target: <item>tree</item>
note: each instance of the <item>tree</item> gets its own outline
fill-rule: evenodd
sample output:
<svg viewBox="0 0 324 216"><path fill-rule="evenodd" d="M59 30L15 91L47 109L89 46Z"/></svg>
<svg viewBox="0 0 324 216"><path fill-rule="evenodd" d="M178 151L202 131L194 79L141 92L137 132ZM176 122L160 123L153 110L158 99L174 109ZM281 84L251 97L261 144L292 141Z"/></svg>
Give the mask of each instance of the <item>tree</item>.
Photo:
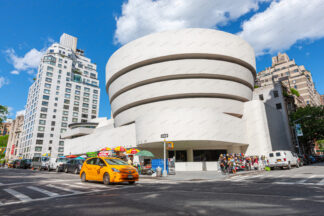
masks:
<svg viewBox="0 0 324 216"><path fill-rule="evenodd" d="M1 123L7 119L7 117L9 114L8 108L6 106L0 105L0 123Z"/></svg>
<svg viewBox="0 0 324 216"><path fill-rule="evenodd" d="M307 106L303 108L298 108L296 112L291 115L291 124L297 123L301 125L303 136L298 137L300 143L304 148L306 153L311 153L315 141L318 140L324 139L324 106L316 106L316 107L307 105L309 106Z"/></svg>

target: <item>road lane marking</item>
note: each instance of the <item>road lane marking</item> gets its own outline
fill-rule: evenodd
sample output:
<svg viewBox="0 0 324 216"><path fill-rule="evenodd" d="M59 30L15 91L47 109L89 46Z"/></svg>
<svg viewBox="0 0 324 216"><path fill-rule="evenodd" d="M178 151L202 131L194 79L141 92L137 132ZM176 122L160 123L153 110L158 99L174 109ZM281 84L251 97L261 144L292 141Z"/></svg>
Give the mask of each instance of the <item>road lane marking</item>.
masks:
<svg viewBox="0 0 324 216"><path fill-rule="evenodd" d="M309 176L306 178L299 181L296 182L298 183L304 183L311 178L315 177L317 175L313 175Z"/></svg>
<svg viewBox="0 0 324 216"><path fill-rule="evenodd" d="M35 191L45 194L51 197L58 196L60 195L57 193L51 192L47 190L40 188L32 186L28 186L27 188L28 188Z"/></svg>
<svg viewBox="0 0 324 216"><path fill-rule="evenodd" d="M316 184L318 185L324 185L324 179L321 180L321 181Z"/></svg>
<svg viewBox="0 0 324 216"><path fill-rule="evenodd" d="M45 181L47 180L41 181L25 182L20 182L12 183L4 184L0 185L0 186L4 186L17 185L24 184L28 184L37 183L35 184L44 183L59 182L63 182L74 181L76 180L63 180L59 179L57 180L53 180Z"/></svg>
<svg viewBox="0 0 324 216"><path fill-rule="evenodd" d="M49 184L50 185L45 185L52 188L54 188L65 191L75 193L79 192L77 191L66 188L63 188L55 185Z"/></svg>
<svg viewBox="0 0 324 216"><path fill-rule="evenodd" d="M22 201L28 201L32 200L31 198L26 195L23 194L15 190L11 189L3 189L3 190L17 198Z"/></svg>

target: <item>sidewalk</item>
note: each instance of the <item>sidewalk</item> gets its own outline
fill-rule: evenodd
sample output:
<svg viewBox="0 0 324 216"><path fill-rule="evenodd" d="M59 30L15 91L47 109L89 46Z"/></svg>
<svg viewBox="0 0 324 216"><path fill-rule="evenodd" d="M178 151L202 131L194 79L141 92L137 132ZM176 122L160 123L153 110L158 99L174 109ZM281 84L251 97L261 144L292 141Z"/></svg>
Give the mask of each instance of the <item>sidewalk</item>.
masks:
<svg viewBox="0 0 324 216"><path fill-rule="evenodd" d="M154 177L146 175L140 175L140 182L149 182L150 180L157 183L160 181L161 182L173 182L190 181L194 182L195 181L213 181L222 180L233 177L233 176L248 175L253 175L261 172L263 171L242 171L235 174L233 174L225 175L220 172L216 171L181 171L176 172L176 175L169 175L166 177Z"/></svg>

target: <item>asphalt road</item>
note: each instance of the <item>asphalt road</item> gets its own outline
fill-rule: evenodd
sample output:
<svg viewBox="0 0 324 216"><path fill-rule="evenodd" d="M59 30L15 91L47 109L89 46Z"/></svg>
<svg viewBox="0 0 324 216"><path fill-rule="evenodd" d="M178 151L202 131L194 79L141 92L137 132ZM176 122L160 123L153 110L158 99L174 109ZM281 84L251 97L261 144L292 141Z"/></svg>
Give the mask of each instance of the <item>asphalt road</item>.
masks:
<svg viewBox="0 0 324 216"><path fill-rule="evenodd" d="M39 216L46 215L155 215L301 215L305 216L314 215L324 215L324 163L288 170L279 170L259 173L255 175L239 175L217 180L207 181L166 181L146 180L133 185L122 184L105 186L101 183L81 183L78 175L61 173L15 169L0 169L0 215L35 215Z"/></svg>

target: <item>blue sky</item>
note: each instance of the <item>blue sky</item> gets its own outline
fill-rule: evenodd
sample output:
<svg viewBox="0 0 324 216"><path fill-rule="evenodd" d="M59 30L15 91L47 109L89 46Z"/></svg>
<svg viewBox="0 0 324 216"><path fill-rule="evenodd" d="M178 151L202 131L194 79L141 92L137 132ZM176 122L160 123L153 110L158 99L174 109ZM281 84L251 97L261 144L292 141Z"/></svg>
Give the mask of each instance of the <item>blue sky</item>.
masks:
<svg viewBox="0 0 324 216"><path fill-rule="evenodd" d="M105 66L108 59L121 45L146 34L158 31L188 27L201 27L218 29L239 35L252 44L256 51L257 57L257 70L260 71L271 65L271 57L279 51L285 52L299 64L311 71L319 93L324 95L324 60L323 56L324 36L323 1L309 1L306 7L304 1L290 0L275 1L265 0L245 0L239 1L201 0L131 0L127 1L117 0L70 0L62 1L52 0L36 1L0 0L0 104L10 107L12 117L14 117L17 111L23 110L27 99L28 89L36 71L37 56L51 43L59 40L60 35L64 32L79 38L78 47L85 50L85 55L97 63L101 92L99 117L110 116L110 110L108 97L105 91ZM303 13L299 13L300 8L303 8ZM23 66L18 64L23 62ZM17 60L15 65L14 58Z"/></svg>

